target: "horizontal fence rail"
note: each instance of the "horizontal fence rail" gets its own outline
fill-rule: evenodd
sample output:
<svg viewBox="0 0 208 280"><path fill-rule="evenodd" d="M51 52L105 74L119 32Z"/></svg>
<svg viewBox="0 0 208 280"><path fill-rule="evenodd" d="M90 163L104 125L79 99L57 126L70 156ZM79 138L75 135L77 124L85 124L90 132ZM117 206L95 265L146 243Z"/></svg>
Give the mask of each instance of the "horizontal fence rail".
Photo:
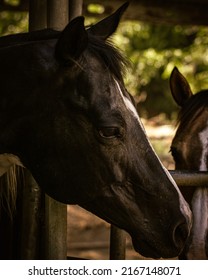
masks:
<svg viewBox="0 0 208 280"><path fill-rule="evenodd" d="M183 171L169 170L170 173L173 178L178 186L183 187L187 187L191 186L196 187L208 187L208 172L204 171Z"/></svg>

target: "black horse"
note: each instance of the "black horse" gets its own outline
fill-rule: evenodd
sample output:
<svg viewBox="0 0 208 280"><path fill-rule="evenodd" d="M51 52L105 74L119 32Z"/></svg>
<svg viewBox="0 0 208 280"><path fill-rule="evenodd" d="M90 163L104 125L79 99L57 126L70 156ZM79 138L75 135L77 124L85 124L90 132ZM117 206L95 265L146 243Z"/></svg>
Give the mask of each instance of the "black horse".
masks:
<svg viewBox="0 0 208 280"><path fill-rule="evenodd" d="M171 149L176 165L176 169L194 171L208 171L208 90L203 90L195 94L193 94L188 82L184 76L179 71L175 66L172 72L170 79L170 84L172 95L177 104L181 107L178 117L178 127L172 142ZM194 188L194 186L190 188L182 188L182 192L187 201L191 206L193 213L193 226L191 232L191 237L181 258L194 259L208 259L208 188L206 187Z"/></svg>
<svg viewBox="0 0 208 280"><path fill-rule="evenodd" d="M84 17L78 17L71 21L62 32L48 31L43 31L6 37L1 39L0 44L0 130L0 150L2 162L7 159L11 162L20 163L30 171L41 188L53 198L67 204L78 204L109 222L129 232L133 240L135 250L148 257L172 257L178 255L183 247L189 233L191 218L189 207L183 198L176 185L155 154L148 140L130 95L124 85L122 72L125 67L125 61L117 50L107 40L115 31L122 15L128 4L124 4L115 13L87 29L84 26Z"/></svg>

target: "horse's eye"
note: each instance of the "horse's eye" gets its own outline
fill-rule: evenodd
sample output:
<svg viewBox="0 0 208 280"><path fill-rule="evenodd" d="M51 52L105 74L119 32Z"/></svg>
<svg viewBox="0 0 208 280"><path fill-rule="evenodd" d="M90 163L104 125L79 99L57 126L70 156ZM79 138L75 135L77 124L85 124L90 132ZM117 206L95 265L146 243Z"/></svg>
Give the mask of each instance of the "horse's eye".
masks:
<svg viewBox="0 0 208 280"><path fill-rule="evenodd" d="M101 127L103 128L99 128L99 130L98 130L101 137L106 138L113 138L117 137L117 138L121 137L120 129L117 127Z"/></svg>

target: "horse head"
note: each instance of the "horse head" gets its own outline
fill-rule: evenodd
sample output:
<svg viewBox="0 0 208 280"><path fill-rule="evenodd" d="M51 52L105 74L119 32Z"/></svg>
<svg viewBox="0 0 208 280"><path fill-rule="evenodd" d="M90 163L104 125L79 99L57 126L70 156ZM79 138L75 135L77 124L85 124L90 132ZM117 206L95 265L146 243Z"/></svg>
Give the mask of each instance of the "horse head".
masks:
<svg viewBox="0 0 208 280"><path fill-rule="evenodd" d="M1 106L2 119L7 123L2 125L2 133L0 141L2 153L7 153L17 155L24 166L29 169L40 186L53 198L67 204L78 204L109 222L114 224L130 233L136 250L147 257L172 257L178 255L182 249L189 233L191 221L191 214L188 206L173 180L156 155L149 142L131 96L125 87L123 80L123 72L125 61L122 56L107 39L115 32L122 15L128 4L125 4L113 14L87 29L84 26L84 17L78 17L71 21L61 33L55 33L56 38L47 40L32 40L2 49L1 63L2 67L2 74L7 85L1 88L5 102ZM16 75L11 75L10 61L15 66L11 69ZM20 54L24 55L24 63L19 61Z"/></svg>

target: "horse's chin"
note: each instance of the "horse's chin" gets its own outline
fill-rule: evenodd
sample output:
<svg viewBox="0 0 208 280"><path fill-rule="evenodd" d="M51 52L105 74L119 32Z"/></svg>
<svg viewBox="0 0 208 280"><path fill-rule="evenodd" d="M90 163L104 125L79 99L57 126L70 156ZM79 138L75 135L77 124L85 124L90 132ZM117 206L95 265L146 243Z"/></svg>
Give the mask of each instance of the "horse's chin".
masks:
<svg viewBox="0 0 208 280"><path fill-rule="evenodd" d="M139 240L136 238L132 238L133 248L134 246L135 251L143 256L143 257L148 258L156 259L165 258L172 258L177 257L179 253L177 249L170 250L166 250L165 248L161 250L159 250L157 246L153 246L145 240Z"/></svg>
<svg viewBox="0 0 208 280"><path fill-rule="evenodd" d="M136 252L142 255L143 257L156 259L161 258L161 254L157 253L157 250L149 245L145 240L142 240L138 241L138 239L134 238L132 240L133 246Z"/></svg>

